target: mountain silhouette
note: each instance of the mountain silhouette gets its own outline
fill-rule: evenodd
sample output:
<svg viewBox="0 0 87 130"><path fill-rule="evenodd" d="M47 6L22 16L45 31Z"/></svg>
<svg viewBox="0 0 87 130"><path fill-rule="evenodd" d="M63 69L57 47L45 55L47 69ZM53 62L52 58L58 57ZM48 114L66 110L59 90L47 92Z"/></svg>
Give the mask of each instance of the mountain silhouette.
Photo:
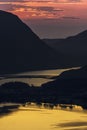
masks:
<svg viewBox="0 0 87 130"><path fill-rule="evenodd" d="M0 74L4 74L21 72L25 71L34 70L46 69L56 67L54 66L58 65L57 57L56 53L52 48L47 45L41 40L39 38L35 33L33 33L31 29L24 23L15 15L11 14L11 13L0 10Z"/></svg>
<svg viewBox="0 0 87 130"><path fill-rule="evenodd" d="M85 66L87 63L86 56L87 58L87 30L84 31L74 36L69 37L65 39L44 39L45 43L46 43L50 46L64 55L63 59L66 61L66 65L68 65L70 67L81 66Z"/></svg>
<svg viewBox="0 0 87 130"><path fill-rule="evenodd" d="M83 79L87 79L87 66L83 66L85 67L82 67L78 69L73 69L66 71L63 72L59 75L57 79L80 79L78 80Z"/></svg>
<svg viewBox="0 0 87 130"><path fill-rule="evenodd" d="M66 103L71 104L71 103L75 104L86 105L87 93L87 66L85 66L81 68L76 70L72 70L66 71L61 74L53 81L51 81L42 85L41 87L44 94L43 94L45 97L46 98L48 94L48 99L52 101L53 100L55 102L66 104Z"/></svg>

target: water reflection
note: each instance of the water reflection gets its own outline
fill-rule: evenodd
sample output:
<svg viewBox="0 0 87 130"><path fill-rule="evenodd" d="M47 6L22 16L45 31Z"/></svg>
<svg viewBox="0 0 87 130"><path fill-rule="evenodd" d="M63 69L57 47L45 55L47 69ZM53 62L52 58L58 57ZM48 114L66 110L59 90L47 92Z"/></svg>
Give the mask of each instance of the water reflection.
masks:
<svg viewBox="0 0 87 130"><path fill-rule="evenodd" d="M39 107L37 108L51 109L64 110L69 110L72 111L70 110L77 111L82 111L83 110L82 106L75 105L71 104L57 104L47 103L35 102L37 103L28 102L21 105L26 108L32 107L35 108Z"/></svg>
<svg viewBox="0 0 87 130"><path fill-rule="evenodd" d="M53 77L57 77L56 76L60 75L60 73L64 72L62 71L70 70L71 68L67 69L61 69L49 70L35 71L27 72L14 75L6 75L4 76L0 75L0 85L7 82L15 82L16 81L28 83L30 85L34 84L32 85L36 86L41 86L41 84L46 83L50 81L51 81L55 80L51 78ZM73 69L77 69L78 68L73 68Z"/></svg>
<svg viewBox="0 0 87 130"><path fill-rule="evenodd" d="M31 102L24 104L19 104L19 106L17 107L18 103L16 106L16 104L10 105L4 104L0 106L0 112L2 107L3 108L6 110L10 110L8 111L8 115L7 113L3 115L3 117L5 118L0 118L0 129L3 130L13 130L17 129L25 130L23 129L30 130L40 130L38 129L45 130L52 130L50 129L57 130L55 129L64 130L87 130L87 121L86 123L87 117L86 112L84 113L81 109L80 111L76 109L76 111L75 112L75 108L79 108L81 106L77 107L75 105L71 105L75 107L71 110L72 109L63 108L61 107L65 104L57 104L55 105L47 103L29 103ZM68 104L67 108L69 106ZM1 112L0 114L1 115Z"/></svg>
<svg viewBox="0 0 87 130"><path fill-rule="evenodd" d="M87 122L85 121L75 121L75 122L61 123L55 126L64 128L64 130L74 130L78 130L78 128L78 127L82 127L83 128L79 128L79 129L80 130L80 129L83 130L87 130ZM67 126L67 129L66 128ZM84 129L84 127L85 127L85 128Z"/></svg>
<svg viewBox="0 0 87 130"><path fill-rule="evenodd" d="M10 114L12 111L7 109L5 110L4 111L2 107L2 110L0 107L0 117L2 117Z"/></svg>
<svg viewBox="0 0 87 130"><path fill-rule="evenodd" d="M82 111L83 110L81 106L74 105L68 104L58 104L44 103L39 102L35 103L31 102L26 102L28 103L20 104L7 103L5 104L0 104L0 117L8 115L12 113L13 112L18 111L16 110L21 111L42 111L42 109L46 109L50 110L54 109L52 110L65 110L72 111L70 110L75 111L80 111L78 110Z"/></svg>
<svg viewBox="0 0 87 130"><path fill-rule="evenodd" d="M87 126L87 122L79 122L75 121L75 122L64 123L58 124L58 126L63 127L72 127L83 126Z"/></svg>
<svg viewBox="0 0 87 130"><path fill-rule="evenodd" d="M18 110L18 109L20 105L17 104L13 105L15 104L10 104L9 106L9 102L8 104L0 104L0 117L6 116Z"/></svg>
<svg viewBox="0 0 87 130"><path fill-rule="evenodd" d="M86 128L75 128L63 129L66 130L87 130L87 126Z"/></svg>

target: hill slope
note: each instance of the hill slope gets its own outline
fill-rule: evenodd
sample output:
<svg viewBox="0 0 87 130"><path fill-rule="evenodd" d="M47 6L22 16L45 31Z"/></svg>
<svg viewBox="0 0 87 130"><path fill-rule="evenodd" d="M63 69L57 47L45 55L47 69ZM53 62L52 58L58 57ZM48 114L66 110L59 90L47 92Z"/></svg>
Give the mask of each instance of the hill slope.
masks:
<svg viewBox="0 0 87 130"><path fill-rule="evenodd" d="M41 87L43 91L45 97L48 97L49 101L51 100L52 101L53 99L53 102L66 103L70 103L83 105L85 104L86 106L87 92L87 66L83 67L81 69L73 70L66 71L61 74L53 81L43 84Z"/></svg>
<svg viewBox="0 0 87 130"><path fill-rule="evenodd" d="M34 70L52 68L59 64L58 63L56 56L57 56L55 51L39 39L39 37L34 33L32 31L27 25L20 20L17 16L10 13L6 12L0 10L0 74L13 73L25 71Z"/></svg>
<svg viewBox="0 0 87 130"><path fill-rule="evenodd" d="M44 39L44 43L45 42L50 46L61 53L65 55L63 58L65 61L66 59L66 64L69 64L70 67L79 66L83 66L87 64L87 59L86 61L87 53L87 30L84 31L80 33L75 36L69 37L65 39Z"/></svg>
<svg viewBox="0 0 87 130"><path fill-rule="evenodd" d="M58 79L80 79L78 80L82 79L86 79L87 81L87 66L84 66L84 67L77 69L73 69L66 71L62 72L58 77Z"/></svg>

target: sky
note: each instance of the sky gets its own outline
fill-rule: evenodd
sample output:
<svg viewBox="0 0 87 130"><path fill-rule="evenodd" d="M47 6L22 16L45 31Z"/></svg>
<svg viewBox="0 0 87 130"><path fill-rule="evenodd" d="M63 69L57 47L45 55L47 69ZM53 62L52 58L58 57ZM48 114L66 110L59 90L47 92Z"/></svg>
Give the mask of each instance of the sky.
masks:
<svg viewBox="0 0 87 130"><path fill-rule="evenodd" d="M78 34L78 33L87 29L87 0L0 0L0 10L3 10L11 12L17 15L41 38L64 38L69 36Z"/></svg>

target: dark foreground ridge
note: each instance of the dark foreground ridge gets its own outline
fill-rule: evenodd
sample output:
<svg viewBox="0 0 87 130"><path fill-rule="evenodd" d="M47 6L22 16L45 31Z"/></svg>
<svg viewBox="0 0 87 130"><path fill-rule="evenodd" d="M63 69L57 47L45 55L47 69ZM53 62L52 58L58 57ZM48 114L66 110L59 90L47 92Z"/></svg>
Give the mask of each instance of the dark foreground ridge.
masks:
<svg viewBox="0 0 87 130"><path fill-rule="evenodd" d="M7 12L3 11L0 10L0 74L23 72L23 71L36 70L52 68L59 64L57 64L56 52L50 47L40 40L38 36L34 33L32 31L27 25L20 20L17 16Z"/></svg>
<svg viewBox="0 0 87 130"><path fill-rule="evenodd" d="M50 103L55 105L58 104L74 104L82 106L85 109L87 109L87 66L84 67L80 69L75 70L67 71L63 73L59 76L53 81L46 83L40 86L41 87L29 86L28 84L19 82L14 82L6 83L0 86L0 102L7 102L18 103L35 102L39 104L43 102L46 103ZM85 75L81 77L80 76L80 75ZM66 77L67 75L67 79ZM71 79L70 77L71 75Z"/></svg>

